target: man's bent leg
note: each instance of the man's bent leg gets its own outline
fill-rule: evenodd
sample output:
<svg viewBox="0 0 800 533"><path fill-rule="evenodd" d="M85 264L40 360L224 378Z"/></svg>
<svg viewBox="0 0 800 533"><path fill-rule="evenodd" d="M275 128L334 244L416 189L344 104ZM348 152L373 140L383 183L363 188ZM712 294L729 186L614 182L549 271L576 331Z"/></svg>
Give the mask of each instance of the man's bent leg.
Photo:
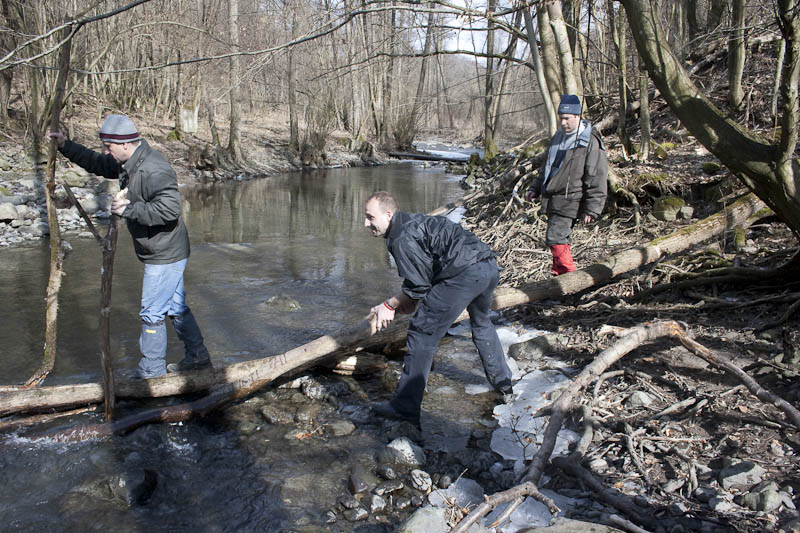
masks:
<svg viewBox="0 0 800 533"><path fill-rule="evenodd" d="M499 272L495 260L481 262L478 266L481 270L481 274L487 281L485 290L468 305L467 310L469 314L473 341L477 349L482 362L487 379L494 388L503 393L510 392L512 384L512 373L506 361L502 347L495 328L489 317L491 304L494 290L499 282Z"/></svg>
<svg viewBox="0 0 800 533"><path fill-rule="evenodd" d="M140 348L143 356L139 364L139 374L143 377L157 377L166 374L165 356L166 352L166 330L164 322L168 312L172 305L173 296L181 281L186 263L185 259L174 263L163 265L145 264L142 291L140 315L142 322L142 331L140 337Z"/></svg>
<svg viewBox="0 0 800 533"><path fill-rule="evenodd" d="M390 403L395 410L408 417L419 417L422 399L434 356L439 342L453 322L474 297L474 293L467 291L456 278L438 283L433 287L412 317L409 327L407 341L407 353L404 359L403 370L395 393Z"/></svg>

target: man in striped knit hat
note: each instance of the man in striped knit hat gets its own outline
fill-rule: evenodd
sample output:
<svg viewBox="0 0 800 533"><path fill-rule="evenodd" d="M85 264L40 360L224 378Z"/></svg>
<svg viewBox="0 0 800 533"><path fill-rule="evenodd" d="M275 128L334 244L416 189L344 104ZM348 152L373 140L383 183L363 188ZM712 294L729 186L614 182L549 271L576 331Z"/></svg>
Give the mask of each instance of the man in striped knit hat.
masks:
<svg viewBox="0 0 800 533"><path fill-rule="evenodd" d="M140 337L141 359L138 366L138 376L145 378L160 377L166 373L205 368L211 365L209 354L194 316L185 301L184 272L190 252L188 233L181 216L181 201L175 172L163 156L142 139L130 118L126 115L112 114L105 119L99 131L99 136L104 148L103 154L96 152L66 138L61 131L48 131L48 136L56 141L59 150L63 155L89 172L110 179L119 179L121 191L112 200L111 211L125 220L133 240L136 255L144 264L140 317L142 321ZM185 357L178 364L165 365L167 338L165 321L169 315L178 336L185 345Z"/></svg>

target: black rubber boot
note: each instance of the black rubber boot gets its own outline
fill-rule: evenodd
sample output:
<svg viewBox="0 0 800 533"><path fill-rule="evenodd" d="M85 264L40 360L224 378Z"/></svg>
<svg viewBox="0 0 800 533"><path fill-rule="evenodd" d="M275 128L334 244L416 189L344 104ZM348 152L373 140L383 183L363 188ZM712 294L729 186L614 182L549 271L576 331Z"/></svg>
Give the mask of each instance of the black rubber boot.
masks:
<svg viewBox="0 0 800 533"><path fill-rule="evenodd" d="M179 362L167 365L166 370L171 373L203 369L211 366L211 362L208 351L204 344L204 340L194 316L190 309L178 315L170 317L178 337L185 344L185 358Z"/></svg>

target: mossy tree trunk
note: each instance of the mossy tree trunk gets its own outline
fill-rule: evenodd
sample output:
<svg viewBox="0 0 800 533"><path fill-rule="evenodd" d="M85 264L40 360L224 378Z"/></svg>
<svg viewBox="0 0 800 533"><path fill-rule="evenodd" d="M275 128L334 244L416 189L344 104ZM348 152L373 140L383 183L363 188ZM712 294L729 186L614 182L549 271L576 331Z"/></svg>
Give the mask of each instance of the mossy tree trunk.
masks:
<svg viewBox="0 0 800 533"><path fill-rule="evenodd" d="M669 46L665 44L664 31L649 0L621 0L626 10L638 51L644 60L650 77L671 108L692 135L734 173L790 227L796 236L800 237L800 165L793 155L797 144L798 108L798 81L800 77L800 16L795 0L778 0L777 6L786 45L786 59L781 88L782 99L781 136L777 145L732 120L710 102L693 82Z"/></svg>

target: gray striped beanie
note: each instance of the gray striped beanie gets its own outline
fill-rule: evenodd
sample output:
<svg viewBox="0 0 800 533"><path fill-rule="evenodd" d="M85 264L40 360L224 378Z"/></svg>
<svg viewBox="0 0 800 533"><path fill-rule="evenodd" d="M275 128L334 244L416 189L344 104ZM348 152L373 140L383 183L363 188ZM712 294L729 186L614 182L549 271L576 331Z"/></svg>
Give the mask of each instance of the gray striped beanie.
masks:
<svg viewBox="0 0 800 533"><path fill-rule="evenodd" d="M142 138L137 131L135 126L131 120L127 115L115 114L110 114L104 121L99 131L100 140L105 143L125 143L138 141Z"/></svg>

